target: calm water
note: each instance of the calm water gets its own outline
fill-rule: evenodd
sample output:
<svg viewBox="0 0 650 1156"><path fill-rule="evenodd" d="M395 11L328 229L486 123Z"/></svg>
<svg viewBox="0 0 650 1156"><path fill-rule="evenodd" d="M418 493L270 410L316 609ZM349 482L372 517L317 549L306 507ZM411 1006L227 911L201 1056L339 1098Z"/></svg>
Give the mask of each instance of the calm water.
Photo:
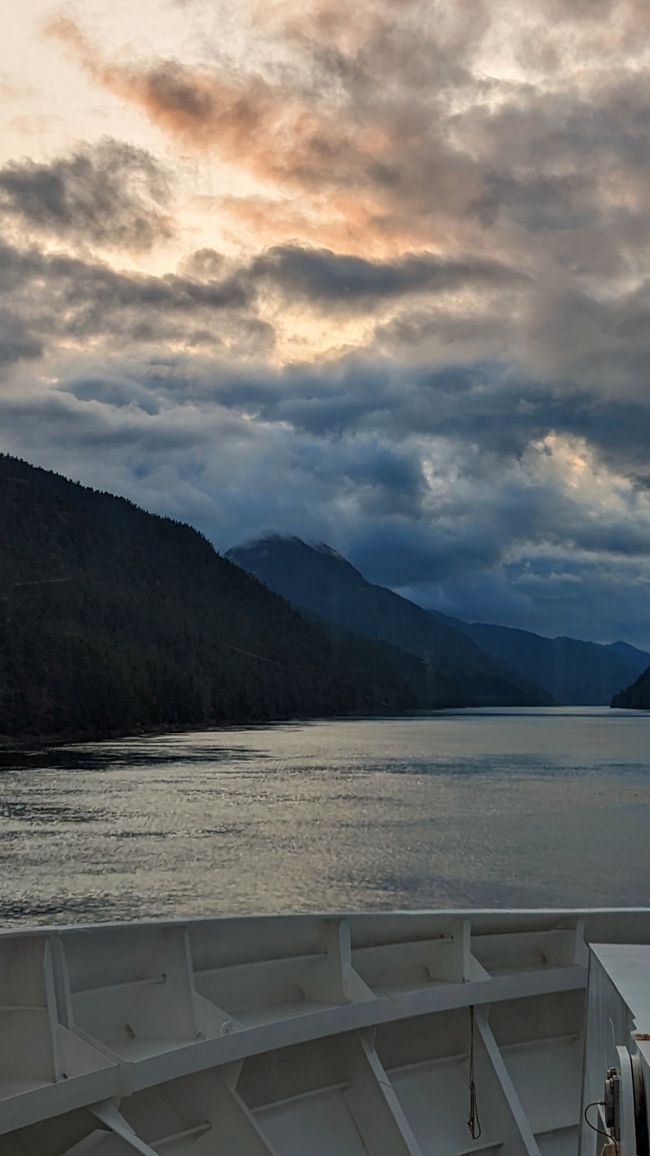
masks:
<svg viewBox="0 0 650 1156"><path fill-rule="evenodd" d="M456 712L424 718L322 722L131 739L3 758L0 781L0 922L5 924L260 911L446 906L647 904L650 900L650 714L578 709Z"/></svg>

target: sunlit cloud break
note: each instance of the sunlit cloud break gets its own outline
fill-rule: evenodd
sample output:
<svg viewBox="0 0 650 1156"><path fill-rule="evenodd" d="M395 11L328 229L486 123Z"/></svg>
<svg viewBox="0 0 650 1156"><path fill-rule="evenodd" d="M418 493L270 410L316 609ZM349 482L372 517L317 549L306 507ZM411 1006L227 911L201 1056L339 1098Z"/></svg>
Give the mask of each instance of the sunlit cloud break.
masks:
<svg viewBox="0 0 650 1156"><path fill-rule="evenodd" d="M374 578L452 613L557 633L650 644L650 513L648 345L650 15L637 0L445 3L385 0L258 5L143 0L127 18L104 0L60 7L36 0L17 15L0 67L7 118L0 167L1 244L0 419L4 449L194 523L224 548L271 527L329 541Z"/></svg>

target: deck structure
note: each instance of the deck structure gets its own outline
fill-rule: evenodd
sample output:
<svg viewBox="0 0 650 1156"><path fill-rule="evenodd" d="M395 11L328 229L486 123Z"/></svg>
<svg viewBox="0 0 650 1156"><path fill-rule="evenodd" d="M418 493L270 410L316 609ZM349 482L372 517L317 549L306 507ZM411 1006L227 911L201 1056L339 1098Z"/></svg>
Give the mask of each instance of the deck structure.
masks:
<svg viewBox="0 0 650 1156"><path fill-rule="evenodd" d="M574 1156L595 1154L595 1135L580 1129L590 944L650 945L650 909L593 911L452 911L252 917L80 926L0 933L0 1156L358 1156ZM588 1078L597 1084L601 1073L591 1064Z"/></svg>

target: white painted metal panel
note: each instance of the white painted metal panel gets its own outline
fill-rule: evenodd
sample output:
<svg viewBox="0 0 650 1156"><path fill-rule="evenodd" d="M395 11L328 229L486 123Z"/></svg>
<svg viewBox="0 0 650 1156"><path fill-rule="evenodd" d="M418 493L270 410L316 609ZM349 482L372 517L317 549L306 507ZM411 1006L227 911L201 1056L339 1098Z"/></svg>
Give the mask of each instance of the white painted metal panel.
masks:
<svg viewBox="0 0 650 1156"><path fill-rule="evenodd" d="M361 1156L463 1156L482 1151L524 1156L577 1156L588 942L650 944L650 911L476 912L471 911L233 918L0 933L0 1156L163 1156ZM472 1136L468 1125L471 1039L478 1116Z"/></svg>

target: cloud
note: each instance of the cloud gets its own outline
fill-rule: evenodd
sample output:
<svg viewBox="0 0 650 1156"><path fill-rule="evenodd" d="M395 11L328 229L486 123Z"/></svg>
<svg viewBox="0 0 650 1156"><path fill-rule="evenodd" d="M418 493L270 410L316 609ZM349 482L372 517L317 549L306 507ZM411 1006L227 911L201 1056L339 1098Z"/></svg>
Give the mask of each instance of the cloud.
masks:
<svg viewBox="0 0 650 1156"><path fill-rule="evenodd" d="M43 345L37 336L31 334L23 319L15 317L9 310L4 309L0 314L0 366L9 364L26 359L35 359L41 356L43 352Z"/></svg>
<svg viewBox="0 0 650 1156"><path fill-rule="evenodd" d="M365 0L352 7L340 0L304 4L298 16L294 5L278 4L256 10L247 59L226 59L214 45L209 65L188 64L176 59L118 59L104 54L77 24L62 16L49 22L49 34L65 45L95 82L142 110L177 145L202 157L208 150L257 180L260 192L222 197L219 204L258 237L308 241L357 255L392 256L421 248L450 254L459 245L499 259L514 252L526 264L532 256L583 272L601 272L603 260L633 262L638 254L639 230L647 237L647 183L641 174L647 161L647 86L638 82L643 68L642 43L634 43L634 30L645 17L635 0L616 0L598 7L607 14L601 23L577 16L575 5L549 0L520 20L504 0L457 5L440 2ZM494 74L494 61L508 58L521 79ZM612 224L625 242L620 253L605 231ZM612 60L610 43L618 39L624 56Z"/></svg>
<svg viewBox="0 0 650 1156"><path fill-rule="evenodd" d="M11 328L12 337L5 347L5 360L36 356L46 349L72 343L81 350L88 341L97 343L110 353L117 337L134 347L165 344L193 349L215 349L244 358L271 350L275 338L271 325L256 315L252 290L240 276L226 268L219 277L200 280L179 273L157 276L117 270L107 263L57 252L49 253L34 246L24 248L0 239L0 287L4 295L5 325ZM11 318L18 319L14 329Z"/></svg>
<svg viewBox="0 0 650 1156"><path fill-rule="evenodd" d="M453 87L467 76L459 55L470 51L484 24L487 5L480 0L470 12L450 14L447 6L405 3L397 20L391 3L362 4L356 14L343 3L309 6L300 20L286 13L278 34L293 47L292 67L262 71L215 60L207 68L191 67L175 59L126 64L104 56L75 22L63 17L49 21L48 34L67 46L93 81L143 110L152 122L183 147L203 153L208 149L249 172L268 187L303 196L321 218L332 217L349 244L384 233L383 249L402 239L420 242L432 239L444 221L450 229L459 206L479 195L480 187L470 159L454 150L441 126L441 107L447 107ZM272 14L257 24L267 36L277 35ZM244 214L251 205L235 197L230 206ZM272 220L275 209L272 198L265 198L265 211ZM315 238L320 232L318 220L312 219Z"/></svg>
<svg viewBox="0 0 650 1156"><path fill-rule="evenodd" d="M0 420L5 444L30 458L137 500L149 508L192 521L223 548L270 527L319 537L338 546L373 580L389 584L447 612L499 620L549 631L650 641L650 618L647 612L647 578L650 555L650 495L593 449L593 439L564 431L533 437L533 422L520 431L520 451L503 452L496 420L486 436L473 440L482 419L472 380L459 383L455 422L437 423L435 399L445 392L421 381L417 390L435 389L428 417L414 410L410 427L398 410L400 425L390 432L390 381L385 375L382 389L386 421L371 401L372 379L368 381L364 406L359 399L360 369L339 374L337 405L359 405L354 421L348 410L337 428L324 431L316 418L299 424L297 415L309 410L319 386L322 400L332 388L332 374L281 370L236 377L229 363L180 355L163 363L153 357L100 363L53 385L31 384L0 394ZM618 426L617 458L625 457L633 434L633 415L612 408L601 416L602 428ZM541 429L547 427L551 406L537 417ZM637 449L642 452L644 434L637 431ZM602 614L595 628L593 606Z"/></svg>
<svg viewBox="0 0 650 1156"><path fill-rule="evenodd" d="M544 0L525 9L506 0L451 5L444 0L314 0L304 5L244 1L233 18L237 36L210 39L207 0L182 5L191 38L179 39L179 56L104 39L100 46L77 24L59 17L48 29L101 92L110 92L149 144L162 136L179 191L170 197L155 161L132 145L83 146L56 162L13 165L0 174L0 193L13 214L13 239L0 254L5 366L0 387L0 420L6 447L197 524L223 548L270 527L331 541L373 577L461 615L568 633L650 642L648 587L650 523L647 447L650 436L650 234L647 6L640 0ZM99 260L83 246L127 249L165 239L166 219L177 231L178 267L154 276ZM188 187L186 158L209 177L209 196ZM144 202L153 209L150 235L138 232Z"/></svg>
<svg viewBox="0 0 650 1156"><path fill-rule="evenodd" d="M524 279L515 271L496 261L475 258L446 260L428 252L410 253L392 261L373 261L356 256L337 254L330 250L288 246L276 247L262 254L251 263L250 274L253 280L270 283L290 300L301 300L329 309L352 311L370 309L382 300L398 299L413 294L438 294L473 286L483 287L517 285Z"/></svg>
<svg viewBox="0 0 650 1156"><path fill-rule="evenodd" d="M73 154L46 164L25 160L0 168L0 208L21 223L31 235L34 231L59 240L137 251L150 250L158 241L170 239L175 229L169 212L170 190L167 176L149 153L132 145L106 138L96 144L79 147Z"/></svg>
<svg viewBox="0 0 650 1156"><path fill-rule="evenodd" d="M489 368L413 375L405 392L398 364L364 363L348 358L336 365L275 367L252 361L248 370L217 352L155 355L147 345L128 351L67 358L64 351L44 361L50 380L40 382L23 367L12 385L0 391L0 422L3 444L31 459L198 525L222 549L269 528L315 536L335 544L375 581L384 582L446 611L553 631L650 642L646 579L650 557L650 494L629 473L646 468L647 414L629 407L557 398L538 388L533 405L519 407L516 382L489 380Z"/></svg>
<svg viewBox="0 0 650 1156"><path fill-rule="evenodd" d="M274 128L271 88L259 77L248 83L243 76L240 82L214 74L197 73L174 60L166 61L141 69L105 60L82 30L70 18L58 17L48 21L45 28L48 35L66 45L93 79L123 98L138 104L162 127L172 134L185 140L204 145L219 137L224 149L243 150L245 134L262 135Z"/></svg>

